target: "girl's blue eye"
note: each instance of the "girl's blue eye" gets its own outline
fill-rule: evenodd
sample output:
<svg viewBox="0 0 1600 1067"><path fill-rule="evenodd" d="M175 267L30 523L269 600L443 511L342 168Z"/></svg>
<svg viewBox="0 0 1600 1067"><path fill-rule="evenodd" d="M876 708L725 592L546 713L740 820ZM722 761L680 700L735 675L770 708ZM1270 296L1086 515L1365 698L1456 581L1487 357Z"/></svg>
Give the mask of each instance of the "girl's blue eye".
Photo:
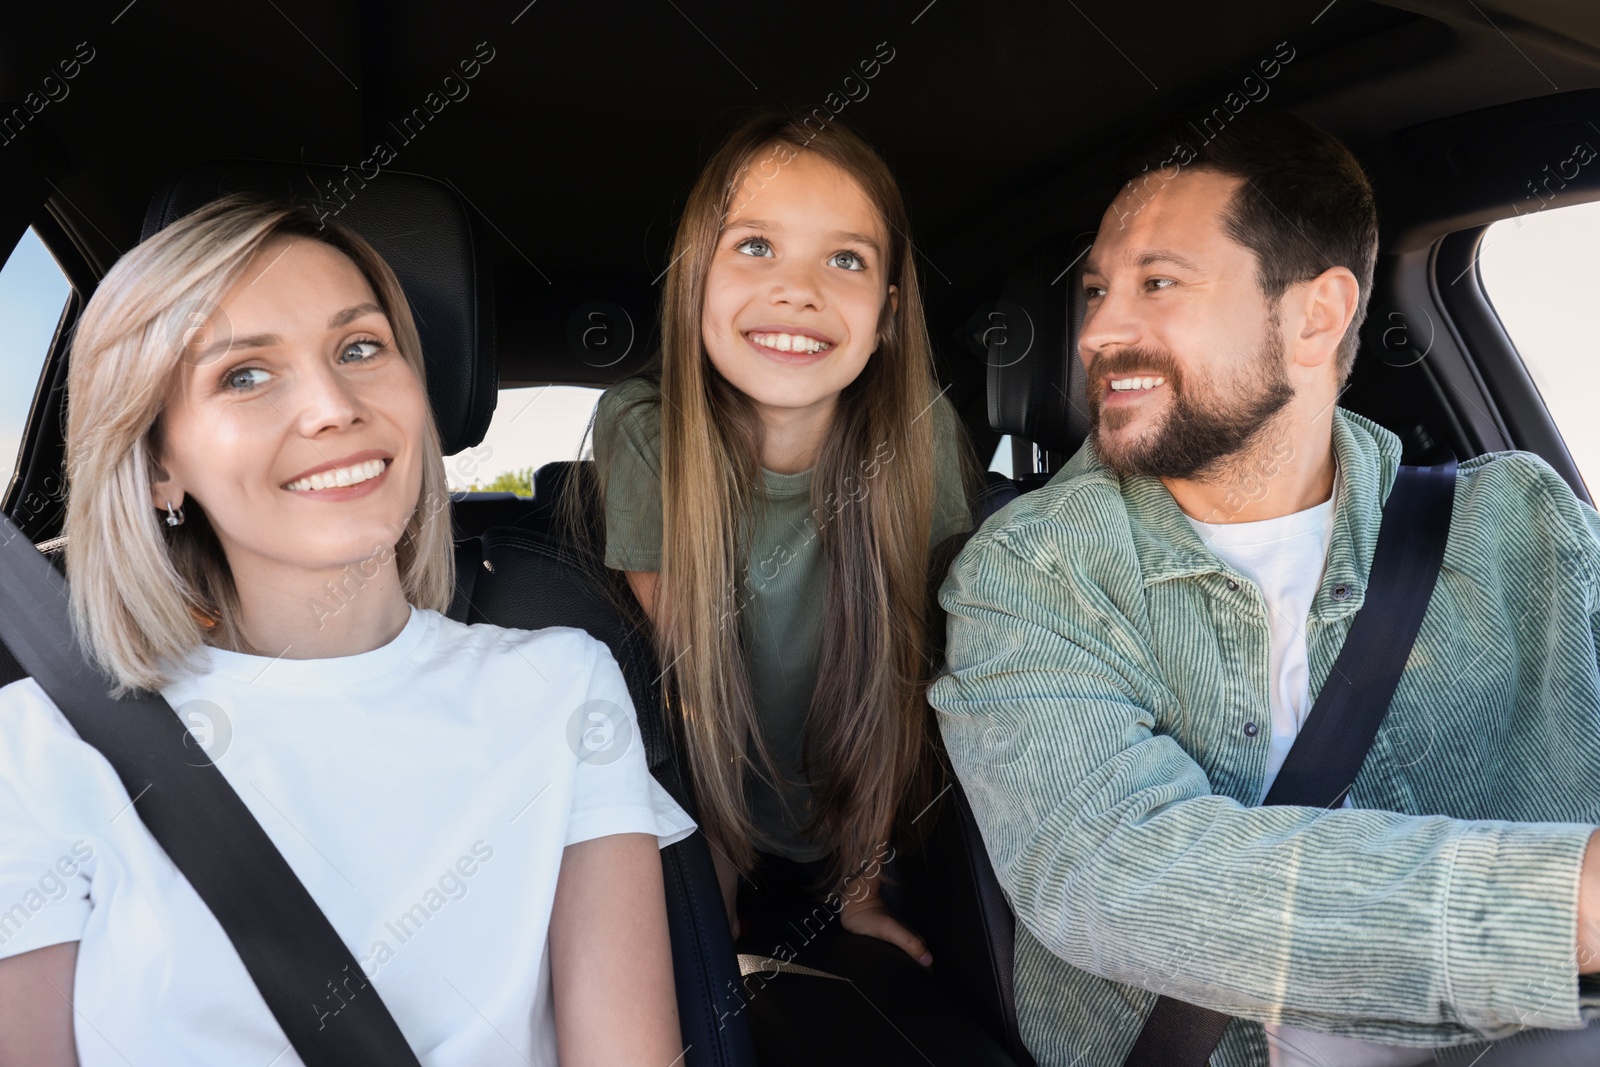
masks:
<svg viewBox="0 0 1600 1067"><path fill-rule="evenodd" d="M244 367L230 371L223 380L225 387L234 391L247 391L265 382L270 376L269 372L259 367Z"/></svg>
<svg viewBox="0 0 1600 1067"><path fill-rule="evenodd" d="M770 244L766 239L758 237L750 237L738 242L733 246L734 250L746 255L750 255L755 257L772 258L772 250Z"/></svg>
<svg viewBox="0 0 1600 1067"><path fill-rule="evenodd" d="M383 350L383 343L373 340L359 340L348 343L341 352L341 362L358 362L373 358ZM355 360L345 360L344 357L355 351L359 357Z"/></svg>
<svg viewBox="0 0 1600 1067"><path fill-rule="evenodd" d="M835 253L828 261L830 265L838 266L844 269L852 271L862 271L866 269L865 263L859 255L853 252L843 250Z"/></svg>

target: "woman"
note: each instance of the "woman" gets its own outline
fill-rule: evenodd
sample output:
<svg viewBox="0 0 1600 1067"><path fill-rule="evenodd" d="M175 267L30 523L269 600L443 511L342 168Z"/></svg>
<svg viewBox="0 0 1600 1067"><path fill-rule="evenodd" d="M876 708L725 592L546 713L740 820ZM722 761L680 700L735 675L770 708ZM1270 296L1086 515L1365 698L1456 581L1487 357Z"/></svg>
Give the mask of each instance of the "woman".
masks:
<svg viewBox="0 0 1600 1067"><path fill-rule="evenodd" d="M119 689L158 689L183 718L207 723L211 757L346 942L424 1065L471 1064L669 1062L680 1053L657 847L691 832L693 824L649 776L639 745L598 758L570 737L601 717L622 728L633 713L620 671L604 646L578 630L514 631L447 620L454 571L440 441L427 401L418 336L398 281L366 241L301 209L228 198L180 220L124 256L91 299L76 332L69 373L67 563L75 628ZM109 763L81 741L31 678L0 689L0 900L26 903L0 944L0 1064L294 1063L283 1036L217 922L144 828Z"/></svg>
<svg viewBox="0 0 1600 1067"><path fill-rule="evenodd" d="M710 839L733 926L737 876L826 895L846 929L892 942L927 966L927 946L885 909L879 887L897 812L911 807L928 762L924 693L930 549L971 526L964 483L971 465L955 412L936 387L902 198L882 158L843 126L806 126L782 113L763 113L738 128L704 166L679 223L664 294L658 372L615 385L600 401L595 428L595 457L605 502L606 565L622 572L652 620L666 679L679 704L699 815Z"/></svg>

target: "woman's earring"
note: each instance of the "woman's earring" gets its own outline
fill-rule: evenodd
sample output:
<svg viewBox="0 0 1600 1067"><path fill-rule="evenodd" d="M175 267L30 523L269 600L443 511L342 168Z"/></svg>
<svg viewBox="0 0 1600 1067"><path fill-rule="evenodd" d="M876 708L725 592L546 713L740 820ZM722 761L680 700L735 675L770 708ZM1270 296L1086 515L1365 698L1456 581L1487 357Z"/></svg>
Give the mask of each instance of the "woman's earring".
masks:
<svg viewBox="0 0 1600 1067"><path fill-rule="evenodd" d="M166 504L167 514L165 521L170 527L174 527L182 525L185 521L185 517L181 504L175 509L169 500Z"/></svg>

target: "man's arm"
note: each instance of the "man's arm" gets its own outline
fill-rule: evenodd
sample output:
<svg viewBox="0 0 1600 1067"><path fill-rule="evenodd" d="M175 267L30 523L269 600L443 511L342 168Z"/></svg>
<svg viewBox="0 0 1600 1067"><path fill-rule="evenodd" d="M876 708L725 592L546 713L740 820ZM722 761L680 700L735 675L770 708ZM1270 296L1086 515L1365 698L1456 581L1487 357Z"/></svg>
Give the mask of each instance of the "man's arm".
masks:
<svg viewBox="0 0 1600 1067"><path fill-rule="evenodd" d="M1063 561L1047 530L1010 528L1004 538L979 536L954 566L942 598L949 615L948 671L930 693L950 753L1018 918L1052 953L1091 973L1246 1017L1310 1024L1367 1019L1469 1026L1494 1036L1521 1026L1578 1027L1576 928L1581 871L1591 826L1471 822L1370 810L1246 807L1212 792L1203 769L1155 723L1207 711L1176 706L1139 626L1144 596L1135 573L1123 589L1103 589Z"/></svg>

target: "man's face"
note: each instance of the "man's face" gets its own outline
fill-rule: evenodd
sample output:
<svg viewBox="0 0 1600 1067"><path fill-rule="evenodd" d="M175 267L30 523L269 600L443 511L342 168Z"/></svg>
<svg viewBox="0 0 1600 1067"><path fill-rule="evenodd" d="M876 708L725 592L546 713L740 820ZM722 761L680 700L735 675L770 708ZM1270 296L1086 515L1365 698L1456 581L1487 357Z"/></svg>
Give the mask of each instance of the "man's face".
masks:
<svg viewBox="0 0 1600 1067"><path fill-rule="evenodd" d="M1241 180L1209 171L1186 171L1165 183L1125 189L1105 216L1085 266L1086 314L1079 341L1079 355L1087 369L1092 435L1100 459L1119 474L1202 480L1257 443L1260 432L1293 398L1277 311L1258 287L1256 255L1224 233L1222 214Z"/></svg>

